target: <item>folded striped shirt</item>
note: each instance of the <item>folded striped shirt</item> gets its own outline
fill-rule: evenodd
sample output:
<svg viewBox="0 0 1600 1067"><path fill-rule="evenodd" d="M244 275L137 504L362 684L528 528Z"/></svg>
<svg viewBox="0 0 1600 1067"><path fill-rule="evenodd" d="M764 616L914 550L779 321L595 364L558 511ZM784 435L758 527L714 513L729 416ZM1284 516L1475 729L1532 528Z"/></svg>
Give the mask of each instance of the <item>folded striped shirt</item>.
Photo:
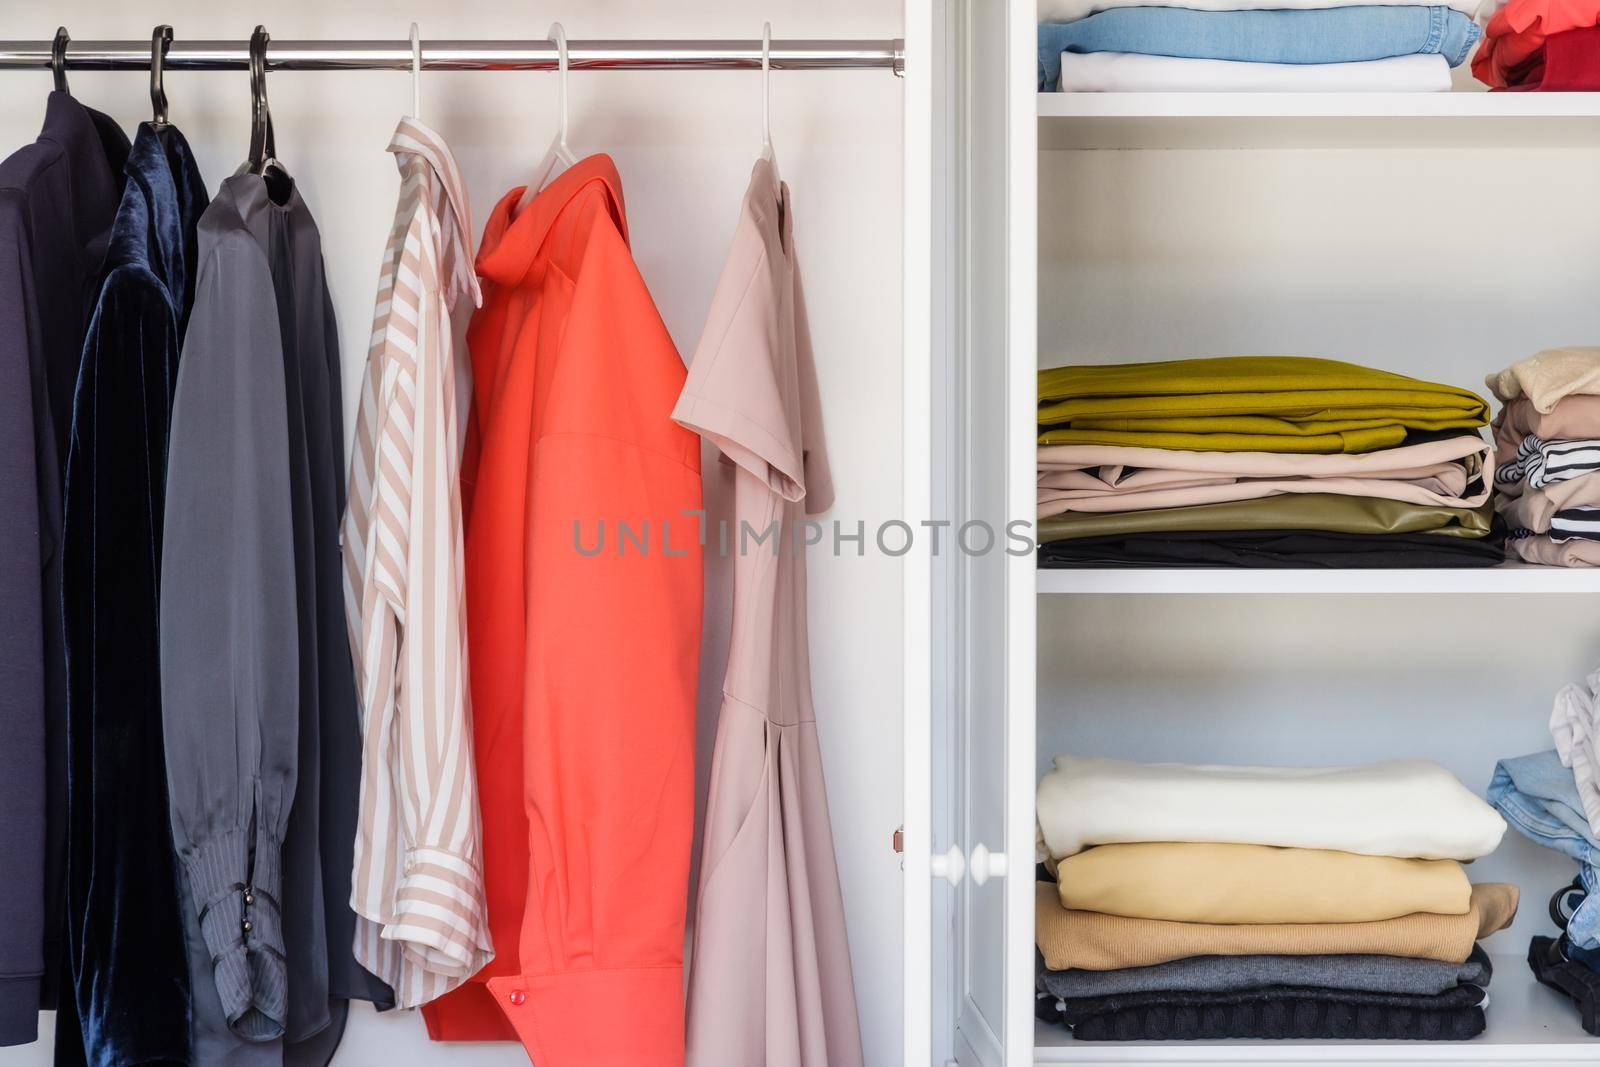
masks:
<svg viewBox="0 0 1600 1067"><path fill-rule="evenodd" d="M1513 483L1525 480L1534 488L1582 476L1600 469L1600 439L1592 438L1548 441L1531 433L1519 442L1515 458L1501 465L1496 472L1496 482Z"/></svg>
<svg viewBox="0 0 1600 1067"><path fill-rule="evenodd" d="M1552 541L1559 543L1576 538L1591 540L1600 540L1600 507L1592 506L1576 506L1556 511L1551 517L1549 532Z"/></svg>

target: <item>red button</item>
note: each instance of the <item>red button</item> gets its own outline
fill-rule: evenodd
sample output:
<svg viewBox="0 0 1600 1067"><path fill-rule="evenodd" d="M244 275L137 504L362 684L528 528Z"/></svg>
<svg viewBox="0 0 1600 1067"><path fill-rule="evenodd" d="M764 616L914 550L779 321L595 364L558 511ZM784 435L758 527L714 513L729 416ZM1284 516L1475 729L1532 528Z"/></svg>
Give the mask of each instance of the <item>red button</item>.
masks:
<svg viewBox="0 0 1600 1067"><path fill-rule="evenodd" d="M509 997L510 1003L515 1006L520 1006L525 1002L526 998L525 993L520 990L510 992Z"/></svg>

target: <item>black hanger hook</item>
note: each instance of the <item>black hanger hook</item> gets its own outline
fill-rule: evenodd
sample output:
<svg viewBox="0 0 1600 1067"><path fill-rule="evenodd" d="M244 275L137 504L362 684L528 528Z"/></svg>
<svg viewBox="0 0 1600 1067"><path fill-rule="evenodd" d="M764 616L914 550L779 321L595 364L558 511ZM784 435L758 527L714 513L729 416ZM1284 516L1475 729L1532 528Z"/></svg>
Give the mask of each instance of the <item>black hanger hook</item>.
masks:
<svg viewBox="0 0 1600 1067"><path fill-rule="evenodd" d="M66 51L71 39L66 27L62 26L57 29L52 45L51 58L51 67L56 91L70 94L66 76Z"/></svg>
<svg viewBox="0 0 1600 1067"><path fill-rule="evenodd" d="M150 94L154 118L154 125L159 128L168 125L168 103L164 87L164 60L168 49L173 39L173 28L169 25L164 24L156 26L152 33L151 44L150 77Z"/></svg>
<svg viewBox="0 0 1600 1067"><path fill-rule="evenodd" d="M250 40L249 59L252 99L252 128L248 166L253 173L261 173L266 163L274 154L270 109L266 91L266 50L271 37L262 25L257 25Z"/></svg>

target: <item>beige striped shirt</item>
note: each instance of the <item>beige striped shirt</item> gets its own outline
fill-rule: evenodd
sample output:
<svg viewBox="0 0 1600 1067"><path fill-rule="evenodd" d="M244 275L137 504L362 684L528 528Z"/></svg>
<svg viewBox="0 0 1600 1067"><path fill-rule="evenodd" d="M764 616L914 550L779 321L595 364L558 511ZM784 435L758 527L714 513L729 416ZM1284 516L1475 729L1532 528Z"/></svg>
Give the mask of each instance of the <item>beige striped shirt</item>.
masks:
<svg viewBox="0 0 1600 1067"><path fill-rule="evenodd" d="M401 1007L421 1006L465 981L492 959L483 884L480 824L471 731L463 572L463 529L459 480L462 426L449 311L462 293L482 304L472 259L469 205L456 161L438 134L409 116L401 120L390 144L402 177L399 203L382 270L362 390L343 533L346 612L361 698L364 749L351 904L358 917L354 948L356 960L392 986Z"/></svg>

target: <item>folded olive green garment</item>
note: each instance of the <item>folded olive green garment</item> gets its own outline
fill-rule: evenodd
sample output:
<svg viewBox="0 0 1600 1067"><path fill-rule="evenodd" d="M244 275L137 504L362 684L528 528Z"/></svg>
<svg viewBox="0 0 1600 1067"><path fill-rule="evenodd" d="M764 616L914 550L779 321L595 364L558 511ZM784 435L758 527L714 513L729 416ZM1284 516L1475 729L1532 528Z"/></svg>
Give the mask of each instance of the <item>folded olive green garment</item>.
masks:
<svg viewBox="0 0 1600 1067"><path fill-rule="evenodd" d="M1040 444L1132 445L1206 451L1256 451L1310 453L1365 452L1401 444L1409 432L1474 429L1487 423L1488 403L1472 391L1342 362L1308 357L1224 357L1137 364L1056 367L1038 372Z"/></svg>
<svg viewBox="0 0 1600 1067"><path fill-rule="evenodd" d="M1412 504L1403 501L1332 494L1301 494L1192 506L1117 513L1067 513L1040 520L1036 526L1040 543L1085 537L1150 532L1194 531L1217 532L1260 530L1303 530L1358 534L1429 533L1444 536L1476 538L1488 535L1493 517L1492 500L1472 509Z"/></svg>
<svg viewBox="0 0 1600 1067"><path fill-rule="evenodd" d="M1402 858L1319 849L1181 841L1099 845L1060 860L1055 867L1060 899L1065 908L1129 917L1218 924L1332 923L1377 921L1420 912L1459 915L1468 912L1471 887L1462 865L1458 861Z"/></svg>
<svg viewBox="0 0 1600 1067"><path fill-rule="evenodd" d="M1062 908L1054 883L1036 882L1035 940L1049 970L1111 970L1152 965L1195 956L1365 954L1401 956L1461 963L1470 956L1474 942L1509 925L1515 917L1520 893L1516 885L1489 883L1472 886L1468 913L1461 915L1422 913L1369 922L1293 924L1213 924L1115 916Z"/></svg>

